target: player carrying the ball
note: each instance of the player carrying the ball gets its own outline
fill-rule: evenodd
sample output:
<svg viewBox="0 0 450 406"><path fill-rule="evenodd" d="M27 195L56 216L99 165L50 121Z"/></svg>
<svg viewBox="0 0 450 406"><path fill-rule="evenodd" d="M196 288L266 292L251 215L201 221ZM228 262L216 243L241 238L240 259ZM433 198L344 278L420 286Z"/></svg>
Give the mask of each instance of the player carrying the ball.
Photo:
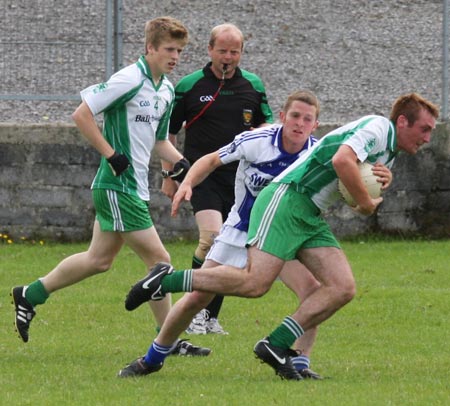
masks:
<svg viewBox="0 0 450 406"><path fill-rule="evenodd" d="M136 307L148 299L160 300L169 292L185 292L198 291L243 297L259 297L265 294L279 275L285 262L297 258L303 263L322 285L304 300L301 305L265 338L257 342L254 348L255 355L269 365L283 378L298 380L298 374L292 363L290 349L293 343L307 331L325 321L354 297L356 288L351 268L342 249L322 215L323 211L340 197L338 190L338 178L344 184L356 202L355 210L365 215L372 215L382 201L382 197L371 198L364 186L358 168L358 162L368 162L375 165L374 172L385 189L391 184L392 174L388 168L399 151L415 155L421 146L429 142L439 114L438 107L415 93L399 96L393 104L389 119L382 116L373 115L362 117L327 134L312 148L272 181L258 196L251 212L247 244L249 261L244 269L224 265L212 268L191 269L175 272L170 265L162 263L152 268L148 276L134 285L127 296L126 307Z"/></svg>

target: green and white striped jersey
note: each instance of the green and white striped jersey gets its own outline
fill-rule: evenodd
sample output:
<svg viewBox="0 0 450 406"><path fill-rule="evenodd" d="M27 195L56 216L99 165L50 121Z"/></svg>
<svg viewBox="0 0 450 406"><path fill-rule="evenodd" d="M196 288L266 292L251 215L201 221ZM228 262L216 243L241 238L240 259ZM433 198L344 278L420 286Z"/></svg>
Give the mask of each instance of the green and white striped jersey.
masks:
<svg viewBox="0 0 450 406"><path fill-rule="evenodd" d="M174 89L172 84L164 75L156 87L153 81L150 68L142 55L137 62L124 68L113 75L107 82L94 85L81 91L81 96L94 114L104 113L103 136L117 153L125 154L131 163L131 167L118 176L114 176L105 158L102 157L99 168L92 184L92 189L111 189L125 193L135 195L146 201L150 200L148 180L148 169L152 151L156 141L168 139L168 124L173 106Z"/></svg>
<svg viewBox="0 0 450 406"><path fill-rule="evenodd" d="M340 197L338 190L338 178L332 163L332 158L341 145L345 144L351 147L361 162L367 161L372 164L379 162L391 168L396 154L396 132L393 123L385 117L370 114L334 130L323 137L310 149L273 180L273 182L294 184L298 192L308 195L318 208L323 211Z"/></svg>

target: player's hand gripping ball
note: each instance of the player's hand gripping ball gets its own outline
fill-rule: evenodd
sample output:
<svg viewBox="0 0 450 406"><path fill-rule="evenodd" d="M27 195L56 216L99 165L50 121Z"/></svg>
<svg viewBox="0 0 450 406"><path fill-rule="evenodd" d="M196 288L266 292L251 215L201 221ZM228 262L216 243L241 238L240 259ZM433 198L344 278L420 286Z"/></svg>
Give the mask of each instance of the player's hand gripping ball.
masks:
<svg viewBox="0 0 450 406"><path fill-rule="evenodd" d="M363 162L358 165L363 183L367 189L368 193L372 198L376 198L380 197L381 193L381 189L382 183L377 182L377 177L373 174L372 169L373 165L369 163ZM338 183L338 189L342 196L344 200L349 206L354 207L357 205L353 198L339 178Z"/></svg>

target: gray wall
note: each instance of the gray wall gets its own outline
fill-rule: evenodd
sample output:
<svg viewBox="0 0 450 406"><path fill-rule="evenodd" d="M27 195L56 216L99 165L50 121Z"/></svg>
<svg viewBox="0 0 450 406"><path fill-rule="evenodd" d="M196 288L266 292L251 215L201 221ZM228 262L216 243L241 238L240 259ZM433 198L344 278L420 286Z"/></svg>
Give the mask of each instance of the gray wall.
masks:
<svg viewBox="0 0 450 406"><path fill-rule="evenodd" d="M0 233L5 233L16 239L22 238L67 241L84 241L90 239L94 215L91 201L90 188L99 160L97 152L87 144L73 125L61 124L0 125ZM416 156L399 155L394 166L394 183L384 196L385 200L376 214L368 218L358 215L341 203L336 204L325 215L339 238L372 232L410 236L450 237L450 125L439 124L433 135L431 143L422 148ZM196 231L189 205L184 205L179 216L174 219L169 216L170 201L158 191L161 183L159 159L152 157L150 181L151 189L151 214L160 235L165 240L177 238L196 238ZM321 125L318 135L324 134L336 125Z"/></svg>
<svg viewBox="0 0 450 406"><path fill-rule="evenodd" d="M321 121L333 123L342 121L346 122L367 114L389 114L390 105L399 95L415 91L435 103L440 104L443 86L442 77L442 36L443 0L387 0L379 1L357 0L212 0L171 1L123 0L123 65L134 63L143 51L144 22L157 16L170 15L186 23L191 39L181 55L180 63L169 77L175 85L183 76L202 67L209 60L207 46L211 29L217 24L232 22L240 27L246 37L241 67L260 75L264 82L272 109L277 113L293 89L309 89L316 94L321 103ZM105 77L104 55L105 51L105 0L59 1L35 0L2 2L5 6L0 8L0 93L41 95L54 94L74 95L87 86L103 81ZM72 124L71 115L78 105L78 101L11 101L0 103L0 122L35 123L62 122Z"/></svg>

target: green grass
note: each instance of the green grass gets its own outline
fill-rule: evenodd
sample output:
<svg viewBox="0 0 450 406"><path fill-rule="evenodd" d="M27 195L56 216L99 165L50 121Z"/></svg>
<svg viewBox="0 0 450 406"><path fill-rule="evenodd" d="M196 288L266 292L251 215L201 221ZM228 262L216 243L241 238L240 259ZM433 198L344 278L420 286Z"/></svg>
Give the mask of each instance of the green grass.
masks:
<svg viewBox="0 0 450 406"><path fill-rule="evenodd" d="M221 315L221 323L230 332L229 336L188 336L194 343L213 348L212 356L204 358L169 357L160 372L140 379L118 379L115 374L121 367L146 351L155 334L155 323L146 306L129 313L124 310L124 297L129 288L145 271L141 263L129 249L123 249L110 271L56 293L38 311L30 330L30 343L24 344L15 336L9 292L11 286L30 282L46 273L63 258L86 248L86 244L58 245L0 244L0 309L1 335L0 404L11 405L340 405L448 405L450 400L449 300L450 294L450 241L384 241L380 239L343 242L343 247L353 267L358 286L358 293L354 300L321 326L312 359L314 369L332 378L322 381L285 382L279 379L268 366L259 363L252 354L253 344L277 326L284 316L293 312L297 302L293 294L277 281L267 295L259 299L226 298ZM194 243L172 243L167 245L176 268L188 266Z"/></svg>

